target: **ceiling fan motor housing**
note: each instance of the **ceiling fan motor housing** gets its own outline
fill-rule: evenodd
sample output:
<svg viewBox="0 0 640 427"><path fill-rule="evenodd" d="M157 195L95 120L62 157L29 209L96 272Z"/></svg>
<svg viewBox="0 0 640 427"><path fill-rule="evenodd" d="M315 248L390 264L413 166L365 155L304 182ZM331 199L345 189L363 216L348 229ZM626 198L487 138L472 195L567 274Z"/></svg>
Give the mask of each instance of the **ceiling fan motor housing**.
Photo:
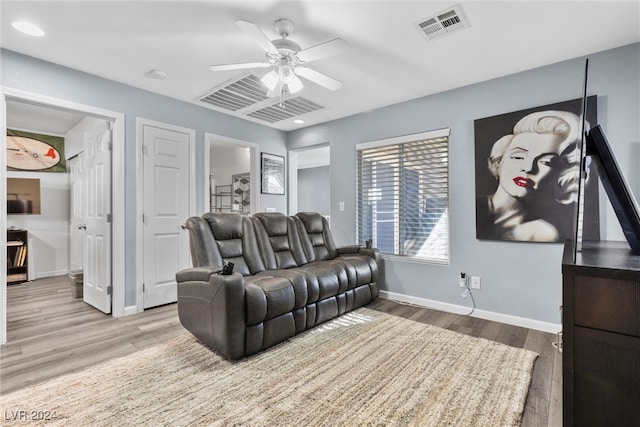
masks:
<svg viewBox="0 0 640 427"><path fill-rule="evenodd" d="M274 23L274 27L277 33L281 35L283 39L289 36L288 35L292 33L295 27L293 22L290 20L282 18L275 21Z"/></svg>
<svg viewBox="0 0 640 427"><path fill-rule="evenodd" d="M291 55L300 51L301 49L300 45L293 41L288 39L277 39L272 41L275 47L279 50L281 54L286 56Z"/></svg>

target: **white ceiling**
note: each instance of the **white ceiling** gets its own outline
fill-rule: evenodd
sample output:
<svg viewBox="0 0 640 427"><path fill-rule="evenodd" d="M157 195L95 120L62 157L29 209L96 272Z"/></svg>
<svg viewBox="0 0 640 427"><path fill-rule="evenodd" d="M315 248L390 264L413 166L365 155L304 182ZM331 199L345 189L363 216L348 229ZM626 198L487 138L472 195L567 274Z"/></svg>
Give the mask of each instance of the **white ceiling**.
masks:
<svg viewBox="0 0 640 427"><path fill-rule="evenodd" d="M65 136L67 132L77 125L85 116L77 113L21 102L8 100L7 104L6 123L8 128L16 130L29 131L39 133L44 133L50 135Z"/></svg>
<svg viewBox="0 0 640 427"><path fill-rule="evenodd" d="M202 106L207 106L196 100L199 96L239 75L238 71L212 72L207 68L212 64L264 61L264 51L233 23L240 19L254 22L272 39L278 38L272 23L279 18L291 19L297 27L290 37L304 48L339 37L349 43L345 53L313 62L309 66L343 82L341 90L332 92L307 81L300 95L327 108L304 115L305 125L296 125L287 119L271 124L255 119L246 118L284 131L335 119L525 70L640 41L640 4L637 0L613 1L361 1L302 0L294 1L221 1L20 1L0 0L1 46L5 48ZM471 27L429 42L416 26L419 21L460 3ZM11 19L30 19L47 32L44 38L34 38L17 32L8 24ZM167 80L150 80L143 75L153 68L168 72ZM269 69L257 69L254 74L262 77Z"/></svg>

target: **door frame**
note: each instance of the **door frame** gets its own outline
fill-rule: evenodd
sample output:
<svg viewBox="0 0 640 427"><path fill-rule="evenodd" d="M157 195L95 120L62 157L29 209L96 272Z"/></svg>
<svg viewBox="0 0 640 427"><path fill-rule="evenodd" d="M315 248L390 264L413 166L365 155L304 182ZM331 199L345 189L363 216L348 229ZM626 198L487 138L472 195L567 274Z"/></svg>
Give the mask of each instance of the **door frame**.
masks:
<svg viewBox="0 0 640 427"><path fill-rule="evenodd" d="M195 153L196 143L196 130L140 117L136 117L136 194L142 195L144 190L143 169L143 132L144 126L150 126L168 130L187 134L189 137L189 166L190 170L189 177L189 211L190 215L195 215L196 209L196 157ZM143 222L144 206L144 202L143 197L136 197L136 258L139 262L136 263L136 301L135 312L140 312L144 311L144 295L143 290L144 274L144 270L142 262L144 259L144 226Z"/></svg>
<svg viewBox="0 0 640 427"><path fill-rule="evenodd" d="M113 285L112 306L112 317L120 317L129 314L125 305L125 178L125 114L71 101L3 86L0 86L0 144L6 145L6 101L11 100L35 104L53 108L68 110L113 122L112 137L112 177L111 182L112 204L112 261L111 268ZM0 344L5 343L7 338L7 318L6 273L5 269L0 269ZM6 194L0 194L0 229L6 229L7 220L6 215ZM0 180L5 183L6 177L6 150L0 154ZM0 255L2 259L6 259L6 233L0 233Z"/></svg>
<svg viewBox="0 0 640 427"><path fill-rule="evenodd" d="M292 215L298 212L298 175L299 165L298 156L300 152L310 151L327 148L331 151L331 146L329 142L325 142L304 147L292 149L288 149L288 159L289 163L288 170L288 193L289 191L288 206L289 214ZM330 167L330 159L327 165ZM323 164L317 166L325 166Z"/></svg>
<svg viewBox="0 0 640 427"><path fill-rule="evenodd" d="M217 142L220 142L250 149L250 186L251 190L250 201L250 214L260 212L259 201L260 186L259 188L260 173L259 144L243 140L228 137L216 134L205 132L203 180L204 184L203 193L203 208L205 212L209 212L210 200L210 162L212 146Z"/></svg>

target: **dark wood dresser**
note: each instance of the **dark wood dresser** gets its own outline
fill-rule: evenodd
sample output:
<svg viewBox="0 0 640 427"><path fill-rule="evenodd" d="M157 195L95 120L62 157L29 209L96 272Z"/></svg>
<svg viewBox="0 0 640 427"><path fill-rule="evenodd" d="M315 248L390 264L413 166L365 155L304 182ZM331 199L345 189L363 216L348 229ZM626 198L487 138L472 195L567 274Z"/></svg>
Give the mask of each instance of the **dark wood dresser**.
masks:
<svg viewBox="0 0 640 427"><path fill-rule="evenodd" d="M584 242L582 251L573 260L573 243L567 243L564 250L562 270L563 276L563 423L565 427L580 426L640 426L640 255L632 254L626 242L601 242Z"/></svg>

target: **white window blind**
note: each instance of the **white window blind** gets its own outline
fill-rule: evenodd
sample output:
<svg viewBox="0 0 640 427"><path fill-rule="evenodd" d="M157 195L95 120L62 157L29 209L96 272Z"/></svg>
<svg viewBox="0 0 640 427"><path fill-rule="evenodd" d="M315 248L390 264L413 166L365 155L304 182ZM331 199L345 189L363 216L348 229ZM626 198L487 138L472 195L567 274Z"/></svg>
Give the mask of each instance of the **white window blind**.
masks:
<svg viewBox="0 0 640 427"><path fill-rule="evenodd" d="M438 261L448 261L449 252L448 197L448 129L357 145L357 231L359 244L364 244L369 238L382 253Z"/></svg>

